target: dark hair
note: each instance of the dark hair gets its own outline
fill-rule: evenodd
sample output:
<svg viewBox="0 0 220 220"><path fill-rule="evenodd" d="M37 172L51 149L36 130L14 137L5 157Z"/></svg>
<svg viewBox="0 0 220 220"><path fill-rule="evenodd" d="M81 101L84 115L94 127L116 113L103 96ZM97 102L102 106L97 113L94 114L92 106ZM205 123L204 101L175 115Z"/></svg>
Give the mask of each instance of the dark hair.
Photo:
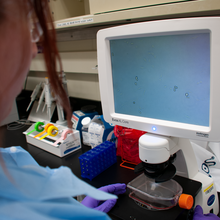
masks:
<svg viewBox="0 0 220 220"><path fill-rule="evenodd" d="M25 0L27 1L21 0L20 4L21 9L25 9L25 5L28 5L32 8L26 7L27 10L33 10L35 13L43 31L43 35L41 38L40 43L43 49L44 58L46 66L47 72L48 77L50 82L52 91L55 95L58 103L62 106L65 111L69 129L72 128L72 124L71 119L72 113L68 97L65 90L62 85L62 71L63 73L62 65L59 53L57 48L56 41L56 33L53 22L48 2L48 0ZM6 0L0 0L0 23L4 22L5 12L5 8ZM59 64L59 69L57 68L57 64ZM21 4L22 3L27 3L29 4Z"/></svg>
<svg viewBox="0 0 220 220"><path fill-rule="evenodd" d="M43 31L43 35L40 42L42 46L45 61L47 70L47 72L53 92L56 96L58 103L62 106L65 111L66 115L66 118L68 122L68 127L72 129L72 124L71 119L72 113L69 101L69 99L62 85L62 70L63 72L60 56L57 48L56 41L56 34L55 29L53 24L53 20L51 15L50 10L48 3L48 0L32 0L31 3L32 4L38 19ZM57 62L59 65L59 70L57 70Z"/></svg>
<svg viewBox="0 0 220 220"><path fill-rule="evenodd" d="M48 3L48 0L27 0L27 1L35 12L40 24L43 31L43 35L40 42L43 48L44 57L48 75L53 92L56 96L59 103L64 109L66 113L66 117L68 122L68 127L72 129L72 124L71 119L72 113L68 97L62 85L61 77L62 75L62 66L61 61L58 50L56 44L56 34L53 23ZM8 178L9 178L11 182L14 182L13 178L11 177L5 164L1 152L0 154L0 165ZM0 0L0 23L4 22L5 14L5 0ZM59 64L59 71L57 71L57 67L56 65L57 61ZM0 138L4 135L0 132Z"/></svg>
<svg viewBox="0 0 220 220"><path fill-rule="evenodd" d="M5 10L4 5L2 1L3 0L0 0L0 24L4 19L5 13L4 15Z"/></svg>

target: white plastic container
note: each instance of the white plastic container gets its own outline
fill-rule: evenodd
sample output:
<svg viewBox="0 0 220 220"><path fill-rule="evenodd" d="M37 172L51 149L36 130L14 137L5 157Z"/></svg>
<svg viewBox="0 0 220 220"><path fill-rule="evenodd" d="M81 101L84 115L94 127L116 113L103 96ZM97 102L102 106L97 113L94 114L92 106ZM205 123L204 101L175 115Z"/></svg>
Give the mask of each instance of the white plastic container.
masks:
<svg viewBox="0 0 220 220"><path fill-rule="evenodd" d="M81 121L82 127L81 132L82 130L82 141L84 145L90 145L90 140L89 131L88 133L89 126L91 122L91 118L90 117L86 117L82 119L84 120Z"/></svg>

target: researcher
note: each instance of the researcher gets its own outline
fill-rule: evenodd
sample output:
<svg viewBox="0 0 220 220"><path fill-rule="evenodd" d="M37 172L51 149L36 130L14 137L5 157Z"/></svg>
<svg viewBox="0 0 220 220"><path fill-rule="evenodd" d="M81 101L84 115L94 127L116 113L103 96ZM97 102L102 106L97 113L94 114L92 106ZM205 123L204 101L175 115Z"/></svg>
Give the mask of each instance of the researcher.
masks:
<svg viewBox="0 0 220 220"><path fill-rule="evenodd" d="M116 204L118 194L126 193L126 185L119 183L101 187L97 189L79 179L66 167L61 167L57 169L52 169L39 166L38 164L27 151L18 146L13 146L6 148L0 148L0 220L33 220L84 219L105 220L110 219L106 213ZM71 108L66 94L62 87L59 75L62 70L62 66L56 44L56 37L48 5L48 0L0 0L0 64L1 68L0 81L0 122L6 118L12 107L12 104L16 97L21 91L24 81L29 70L31 60L37 55L37 48L36 44L38 41L43 50L48 76L54 92L58 101L62 105L66 112L69 127L71 127ZM87 195L81 203L74 199L77 195Z"/></svg>
<svg viewBox="0 0 220 220"><path fill-rule="evenodd" d="M116 203L118 195L125 193L126 189L126 185L122 183L111 184L97 189L79 179L73 174L69 168L63 167L53 169L42 167L37 163L27 151L18 146L13 146L6 148L0 148L0 220L35 220L84 219L105 220L110 219L107 214ZM48 0L0 0L0 65L1 69L0 80L0 122L4 120L10 112L14 100L21 90L30 66L31 60L37 55L37 48L36 43L39 43L43 51L47 72L52 88L57 100L63 107L66 113L69 128L71 125L71 116L72 114L68 98L63 88L59 77L62 70L62 66L56 44L56 36L51 16L48 5ZM201 207L197 206L194 213L194 220L215 220L219 219L216 215L210 214L204 214ZM81 203L73 198L79 195L87 195Z"/></svg>

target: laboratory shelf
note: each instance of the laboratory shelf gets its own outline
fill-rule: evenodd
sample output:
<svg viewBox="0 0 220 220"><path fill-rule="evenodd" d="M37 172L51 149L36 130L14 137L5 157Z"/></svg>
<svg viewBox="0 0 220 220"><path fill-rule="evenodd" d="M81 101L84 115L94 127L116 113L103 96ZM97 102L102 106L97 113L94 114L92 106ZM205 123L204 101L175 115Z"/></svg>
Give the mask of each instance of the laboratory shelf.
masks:
<svg viewBox="0 0 220 220"><path fill-rule="evenodd" d="M87 15L69 18L56 21L54 23L57 31L60 31L68 29L72 29L88 27L104 25L114 25L124 23L128 23L140 21L152 20L172 18L186 17L197 16L216 16L220 15L220 0L193 0L191 1L186 1L156 5L152 5L144 7L140 7L122 10L108 12L104 13Z"/></svg>

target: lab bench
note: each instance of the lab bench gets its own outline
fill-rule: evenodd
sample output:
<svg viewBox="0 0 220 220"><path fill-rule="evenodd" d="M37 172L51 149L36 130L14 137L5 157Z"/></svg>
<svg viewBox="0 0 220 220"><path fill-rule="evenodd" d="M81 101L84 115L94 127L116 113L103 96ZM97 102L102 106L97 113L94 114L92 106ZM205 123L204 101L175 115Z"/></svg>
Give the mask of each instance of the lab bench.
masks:
<svg viewBox="0 0 220 220"><path fill-rule="evenodd" d="M97 188L110 184L119 183L123 183L127 184L141 173L135 174L133 170L127 169L120 166L121 158L117 156L117 162L91 180L87 179L81 177L81 172L79 156L91 149L91 148L82 144L82 148L64 157L59 157L52 154L28 143L27 144L26 138L23 132L27 130L30 125L25 125L21 128L16 130L7 128L7 125L0 127L1 147L20 146L29 152L38 163L40 165L44 167L57 168L61 166L68 166L76 176L93 186ZM180 208L177 206L171 210L161 211L149 211L137 205L129 196L128 189L125 194L119 196L116 204L108 214L114 220L131 220L162 219L169 220L174 219L179 220L186 219L184 214L178 217L172 218L172 216L178 216L180 212ZM26 112L26 107L30 100L31 91L23 91L17 98L17 102L19 117L20 119L28 116L29 112ZM101 103L97 101L93 101L73 98L70 99L71 106L74 106L73 111L79 109L85 105L96 105L98 113L102 115ZM190 191L195 187L197 191L200 186L191 182L190 180L186 182L180 177L174 177L177 182L180 181L184 182L184 186L181 184L186 193L195 193ZM52 122L57 121L56 114L52 118ZM220 196L219 192L217 196Z"/></svg>
<svg viewBox="0 0 220 220"><path fill-rule="evenodd" d="M26 138L23 132L30 126L25 126L17 130L8 130L6 126L0 127L0 132L3 142L1 147L20 146L29 152L38 163L42 166L47 166L51 168L57 168L61 166L65 166L69 167L76 176L82 179L86 182L92 185L97 188L105 185L117 183L124 183L126 184L141 174L135 174L133 170L128 169L121 167L120 168L121 158L117 156L117 162L100 174L90 181L89 179L85 179L81 177L80 163L78 157L89 150L90 150L90 147L83 145L81 149L66 156L61 158L49 153L26 142ZM137 205L128 195L128 191L124 194L119 196L117 203L109 213L109 216L114 220L141 220L157 218L170 219L170 210L154 212L147 210ZM188 182L185 187L185 190L191 190L193 185L192 183ZM179 211L177 206L177 208L173 209L174 215L177 216ZM173 177L178 181L179 181L181 177ZM177 217L178 220L185 219L181 217Z"/></svg>

